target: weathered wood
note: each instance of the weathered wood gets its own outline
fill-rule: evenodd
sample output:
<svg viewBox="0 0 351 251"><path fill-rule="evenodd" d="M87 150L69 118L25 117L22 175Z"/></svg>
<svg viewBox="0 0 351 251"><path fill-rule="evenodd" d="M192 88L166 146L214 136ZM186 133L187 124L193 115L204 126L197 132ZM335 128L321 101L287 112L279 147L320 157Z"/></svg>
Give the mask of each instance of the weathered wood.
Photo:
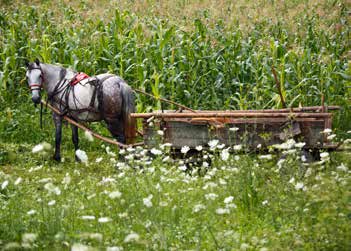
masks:
<svg viewBox="0 0 351 251"><path fill-rule="evenodd" d="M174 148L179 149L185 145L194 148L198 145L206 146L211 139L218 139L220 143L229 146L241 144L250 149L255 149L259 144L264 148L272 145L281 143L292 137L297 141L306 142L306 149L320 149L327 143L322 132L326 127L331 125L332 114L328 113L250 113L206 112L208 111L194 114L184 113L163 113L164 116L158 117L159 113L152 113L153 118L158 118L161 120L154 120L155 127L150 127L147 120L148 114L144 119L144 140L147 146L155 146L162 141L172 143ZM165 131L163 139L156 133L160 129ZM234 127L239 129L230 129ZM256 117L257 115L262 117Z"/></svg>
<svg viewBox="0 0 351 251"><path fill-rule="evenodd" d="M251 110L225 110L221 111L213 110L196 110L196 112L219 112L217 113L226 112L238 112L236 113L245 112L260 112L264 113L285 112L289 113L290 112L323 112L323 107L319 106L311 106L307 107L291 108L275 109L271 109ZM325 111L335 111L340 110L340 106L325 106Z"/></svg>
<svg viewBox="0 0 351 251"><path fill-rule="evenodd" d="M132 113L130 117L137 118L147 118L151 117L164 118L198 118L221 117L246 117L269 118L285 117L294 118L325 118L330 117L333 115L330 113L281 113L283 112L278 113L274 113L252 112L209 112L187 113L176 113L172 112L166 113L161 113L156 112L152 113Z"/></svg>

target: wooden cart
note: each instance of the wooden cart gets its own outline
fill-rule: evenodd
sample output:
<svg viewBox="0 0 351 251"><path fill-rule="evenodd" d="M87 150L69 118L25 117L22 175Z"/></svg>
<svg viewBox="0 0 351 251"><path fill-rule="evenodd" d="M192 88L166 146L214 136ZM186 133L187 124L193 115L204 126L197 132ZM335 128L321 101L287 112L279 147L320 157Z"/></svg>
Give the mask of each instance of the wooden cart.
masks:
<svg viewBox="0 0 351 251"><path fill-rule="evenodd" d="M214 111L197 111L193 112L159 111L151 113L132 113L131 117L139 119L143 119L143 133L144 143L149 147L153 147L160 143L157 131L160 130L164 132L162 139L162 143L166 142L171 143L174 149L181 149L184 145L193 148L200 145L207 146L209 141L213 139L218 139L220 144L225 144L226 146L243 145L247 149L253 150L260 146L264 149L274 144L279 144L290 138L294 138L298 142L306 142L305 149L332 149L337 147L327 140L327 136L323 131L332 126L332 118L333 114L329 112L340 108L336 106L325 107L321 106L309 107L282 109L258 110Z"/></svg>

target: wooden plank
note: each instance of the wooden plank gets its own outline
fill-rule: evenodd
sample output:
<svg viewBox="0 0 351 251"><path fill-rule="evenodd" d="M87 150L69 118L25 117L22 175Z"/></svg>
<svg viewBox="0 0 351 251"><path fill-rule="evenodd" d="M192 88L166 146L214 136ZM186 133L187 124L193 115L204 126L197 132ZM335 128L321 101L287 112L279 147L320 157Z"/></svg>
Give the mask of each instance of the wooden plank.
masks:
<svg viewBox="0 0 351 251"><path fill-rule="evenodd" d="M277 122L284 123L290 121L292 121L288 118L269 118L271 119L263 118L231 118L225 117L223 118L213 118L213 119L222 123L228 124L233 123L268 123L266 124L273 123L279 123ZM164 121L175 121L194 124L208 124L206 118L205 119L201 118L163 118ZM298 122L307 121L320 121L318 122L326 121L322 118L296 118L293 120Z"/></svg>
<svg viewBox="0 0 351 251"><path fill-rule="evenodd" d="M239 112L241 113L233 112L210 112L188 113L189 112L183 113L177 113L171 112L173 113L132 113L130 117L137 118L148 118L152 117L163 118L199 118L222 117L233 117L237 118L244 117L270 118L286 117L291 118L323 118L330 117L333 115L330 113L284 113L282 112L278 113L248 112Z"/></svg>
<svg viewBox="0 0 351 251"><path fill-rule="evenodd" d="M250 113L260 112L265 113L276 113L276 112L280 113L301 112L322 112L323 107L321 106L309 106L305 107L292 108L274 109L262 109L242 110L191 110L197 113L209 112L222 113L228 112L235 113L243 113L241 112ZM340 110L340 106L325 106L325 110L328 111L333 111ZM164 110L162 111L154 111L157 113L178 113L182 111L168 110Z"/></svg>

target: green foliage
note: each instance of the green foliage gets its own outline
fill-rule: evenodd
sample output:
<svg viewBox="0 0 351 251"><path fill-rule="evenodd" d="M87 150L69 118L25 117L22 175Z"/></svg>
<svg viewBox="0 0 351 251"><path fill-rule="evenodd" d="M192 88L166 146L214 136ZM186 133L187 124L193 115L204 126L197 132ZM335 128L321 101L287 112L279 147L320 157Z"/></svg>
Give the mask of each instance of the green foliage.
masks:
<svg viewBox="0 0 351 251"><path fill-rule="evenodd" d="M277 107L281 107L271 70L271 65L277 69L285 98L290 106L306 105L319 105L323 93L327 104L341 105L345 108L340 115L348 120L350 116L346 85L350 83L349 79L350 71L346 55L349 50L350 27L347 22L347 12L342 10L343 6L340 2L341 11L327 29L321 23L321 17L315 13L304 10L294 20L297 24L296 30L291 28L291 24L282 19L275 22L268 20L253 22L250 33L245 33L235 24L224 24L223 20L218 20L214 25L210 25L204 20L199 18L195 20L191 31L186 31L162 19L147 17L142 18L128 12L122 12L117 9L111 19L105 22L92 18L85 18L71 8L61 4L58 8L65 13L58 24L55 12L43 6L34 6L20 5L14 10L3 10L0 15L1 32L0 47L0 79L1 101L19 103L18 96L22 95L25 88L24 59L32 60L37 57L48 63L59 63L90 74L96 74L108 71L121 75L134 87L143 89L158 96L163 96L197 109L255 109ZM139 96L138 100L140 112L147 110L149 106L156 108L160 105L146 97ZM345 129L348 123L339 120L338 125ZM342 30L338 30L333 27L341 22Z"/></svg>

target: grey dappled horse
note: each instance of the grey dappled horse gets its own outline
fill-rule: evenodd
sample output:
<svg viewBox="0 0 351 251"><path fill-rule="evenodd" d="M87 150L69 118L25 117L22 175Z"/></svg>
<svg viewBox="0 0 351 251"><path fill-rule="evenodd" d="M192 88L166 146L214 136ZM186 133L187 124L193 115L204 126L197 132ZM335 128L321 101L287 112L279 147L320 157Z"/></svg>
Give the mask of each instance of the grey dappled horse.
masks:
<svg viewBox="0 0 351 251"><path fill-rule="evenodd" d="M63 114L77 121L84 122L105 121L110 132L117 140L118 142L125 143L132 139L135 134L135 121L128 116L135 110L133 90L118 76L111 74L102 74L92 77L58 66L41 63L37 60L32 63L27 63L27 70L26 75L32 95L32 101L36 104L41 103L41 89L46 90L48 97L48 102L60 111L61 114L53 113L53 118L56 130L55 139L55 150L54 159L60 162L60 149L62 130L62 124ZM76 151L78 148L78 128L72 125L72 139ZM79 160L77 156L75 160Z"/></svg>

